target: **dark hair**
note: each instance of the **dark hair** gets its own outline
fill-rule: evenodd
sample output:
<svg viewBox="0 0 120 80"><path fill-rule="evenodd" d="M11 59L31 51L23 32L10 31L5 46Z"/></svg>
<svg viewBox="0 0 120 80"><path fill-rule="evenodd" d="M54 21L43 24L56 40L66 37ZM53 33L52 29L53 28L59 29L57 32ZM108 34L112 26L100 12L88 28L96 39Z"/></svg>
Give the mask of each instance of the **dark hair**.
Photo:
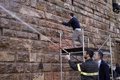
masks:
<svg viewBox="0 0 120 80"><path fill-rule="evenodd" d="M119 65L120 64L116 63L116 67L119 67Z"/></svg>
<svg viewBox="0 0 120 80"><path fill-rule="evenodd" d="M98 52L98 53L101 59L103 58L103 53L100 49Z"/></svg>
<svg viewBox="0 0 120 80"><path fill-rule="evenodd" d="M91 59L93 57L94 53L95 52L91 49L87 49L86 52L87 50L86 55L87 53L90 57Z"/></svg>
<svg viewBox="0 0 120 80"><path fill-rule="evenodd" d="M74 13L69 13L69 14L72 18L74 15Z"/></svg>

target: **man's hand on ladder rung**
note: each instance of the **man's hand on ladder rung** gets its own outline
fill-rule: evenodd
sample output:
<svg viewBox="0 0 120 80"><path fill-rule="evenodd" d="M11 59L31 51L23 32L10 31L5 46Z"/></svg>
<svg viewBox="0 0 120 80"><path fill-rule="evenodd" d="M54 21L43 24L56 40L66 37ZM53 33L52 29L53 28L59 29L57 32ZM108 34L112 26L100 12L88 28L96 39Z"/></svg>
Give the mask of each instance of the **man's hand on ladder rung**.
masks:
<svg viewBox="0 0 120 80"><path fill-rule="evenodd" d="M70 60L70 55L66 55L65 58L69 60Z"/></svg>

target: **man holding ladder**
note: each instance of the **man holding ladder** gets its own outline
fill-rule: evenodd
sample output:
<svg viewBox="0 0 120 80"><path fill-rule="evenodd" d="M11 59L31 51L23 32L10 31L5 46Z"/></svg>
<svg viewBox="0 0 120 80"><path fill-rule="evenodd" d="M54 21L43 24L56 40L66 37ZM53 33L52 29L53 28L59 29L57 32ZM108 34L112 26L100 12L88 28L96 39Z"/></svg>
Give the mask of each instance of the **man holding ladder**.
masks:
<svg viewBox="0 0 120 80"><path fill-rule="evenodd" d="M85 62L81 63L82 64L74 62L70 60L70 55L67 55L66 57L69 61L68 60L70 67L74 70L79 71L81 76L81 80L98 80L98 65L94 60L93 62L93 58L92 60L94 54L93 50L89 49L85 50L88 51L84 54Z"/></svg>

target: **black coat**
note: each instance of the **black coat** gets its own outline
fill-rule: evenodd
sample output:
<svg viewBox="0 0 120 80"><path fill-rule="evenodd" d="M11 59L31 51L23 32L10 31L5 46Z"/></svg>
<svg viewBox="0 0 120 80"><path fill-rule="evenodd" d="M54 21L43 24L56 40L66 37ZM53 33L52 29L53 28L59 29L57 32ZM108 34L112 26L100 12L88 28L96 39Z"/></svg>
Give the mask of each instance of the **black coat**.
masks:
<svg viewBox="0 0 120 80"><path fill-rule="evenodd" d="M109 69L109 67L107 63L105 63L102 59L99 69L99 80L110 80Z"/></svg>
<svg viewBox="0 0 120 80"><path fill-rule="evenodd" d="M120 66L116 66L115 73L116 71L116 75L114 76L119 77L120 75Z"/></svg>
<svg viewBox="0 0 120 80"><path fill-rule="evenodd" d="M77 18L73 17L72 20L71 18L69 22L63 22L62 24L66 26L71 26L73 29L74 31L76 28L80 28L80 26L79 22Z"/></svg>
<svg viewBox="0 0 120 80"><path fill-rule="evenodd" d="M83 72L91 73L98 72L98 66L96 62L91 59L87 60L83 63L80 65L82 73ZM87 76L81 75L81 80L98 80L98 76ZM77 70L78 72L78 69L77 64L79 64L71 61L69 61L70 66L73 70Z"/></svg>

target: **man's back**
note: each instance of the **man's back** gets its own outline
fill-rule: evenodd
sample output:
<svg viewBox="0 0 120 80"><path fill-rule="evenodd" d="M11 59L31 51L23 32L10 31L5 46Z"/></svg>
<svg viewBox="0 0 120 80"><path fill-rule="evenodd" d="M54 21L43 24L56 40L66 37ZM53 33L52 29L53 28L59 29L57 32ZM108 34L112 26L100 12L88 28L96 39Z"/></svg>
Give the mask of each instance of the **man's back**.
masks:
<svg viewBox="0 0 120 80"><path fill-rule="evenodd" d="M88 60L81 65L81 70L84 72L89 73L93 73L98 72L98 66L96 62L91 59ZM98 76L86 76L82 75L82 80L98 80Z"/></svg>
<svg viewBox="0 0 120 80"><path fill-rule="evenodd" d="M70 21L70 23L73 28L74 31L76 28L80 28L80 25L78 20L76 19L78 18L73 17Z"/></svg>
<svg viewBox="0 0 120 80"><path fill-rule="evenodd" d="M89 49L87 49L85 55L84 53L84 57L86 61L81 64L80 63L76 63L70 60L70 55L66 56L66 57L69 61L70 67L74 70L79 71L81 75L81 80L98 80L98 66L96 62L95 61L94 62L92 58L94 54L93 50Z"/></svg>
<svg viewBox="0 0 120 80"><path fill-rule="evenodd" d="M109 65L108 67L107 63L105 63L102 59L99 69L99 80L110 80L109 69Z"/></svg>
<svg viewBox="0 0 120 80"><path fill-rule="evenodd" d="M73 30L77 29L75 28L80 28L80 25L78 19L76 17L72 17L69 21L70 22L63 22L62 24L66 26L72 26Z"/></svg>

